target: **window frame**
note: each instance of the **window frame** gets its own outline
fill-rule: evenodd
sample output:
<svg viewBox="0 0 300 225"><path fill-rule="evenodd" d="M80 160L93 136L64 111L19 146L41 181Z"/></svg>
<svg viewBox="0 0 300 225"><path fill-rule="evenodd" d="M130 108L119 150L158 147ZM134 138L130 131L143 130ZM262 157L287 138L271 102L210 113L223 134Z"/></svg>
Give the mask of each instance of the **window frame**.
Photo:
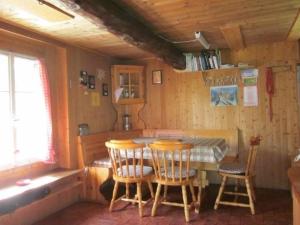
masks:
<svg viewBox="0 0 300 225"><path fill-rule="evenodd" d="M8 57L8 64L9 88L8 93L9 91L10 105L10 109L9 109L11 117L12 122L15 122L17 120L16 115L16 110L15 89L15 78L14 63L15 57L17 57L30 60L34 60L39 61L38 57L28 55L19 53L12 51L8 51L0 49L0 54L5 55ZM6 172L7 171L17 171L18 174L21 170L25 168L29 168L34 167L43 168L43 170L48 167L47 165L43 166L43 164L44 164L42 160L33 159L28 162L24 161L14 166L8 165L10 166L6 166L0 167L0 176L1 178L1 174ZM17 137L16 132L17 134L17 128L14 126L11 131L13 136L13 149L16 150L17 142ZM14 164L14 162L11 163ZM51 168L53 167L52 165Z"/></svg>

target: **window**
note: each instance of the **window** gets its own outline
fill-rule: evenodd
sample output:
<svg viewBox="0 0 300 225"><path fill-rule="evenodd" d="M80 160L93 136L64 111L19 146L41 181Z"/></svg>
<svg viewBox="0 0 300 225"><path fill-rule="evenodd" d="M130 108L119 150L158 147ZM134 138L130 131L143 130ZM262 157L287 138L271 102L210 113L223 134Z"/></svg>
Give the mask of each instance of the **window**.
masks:
<svg viewBox="0 0 300 225"><path fill-rule="evenodd" d="M0 104L1 108L0 113L0 170L11 168L40 161L45 161L49 159L52 148L51 123L51 118L48 106L50 102L47 101L48 93L48 85L45 86L42 64L38 59L5 52L0 52Z"/></svg>

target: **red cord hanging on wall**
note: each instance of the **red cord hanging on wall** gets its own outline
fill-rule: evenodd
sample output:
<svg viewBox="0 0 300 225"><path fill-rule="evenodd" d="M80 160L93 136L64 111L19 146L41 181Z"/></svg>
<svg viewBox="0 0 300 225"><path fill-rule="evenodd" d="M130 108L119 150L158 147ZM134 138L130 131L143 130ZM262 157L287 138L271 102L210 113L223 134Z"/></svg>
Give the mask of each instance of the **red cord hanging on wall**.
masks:
<svg viewBox="0 0 300 225"><path fill-rule="evenodd" d="M274 79L272 69L271 67L267 67L266 70L266 90L269 96L269 112L270 120L272 123L273 116L272 101L272 97L274 94Z"/></svg>

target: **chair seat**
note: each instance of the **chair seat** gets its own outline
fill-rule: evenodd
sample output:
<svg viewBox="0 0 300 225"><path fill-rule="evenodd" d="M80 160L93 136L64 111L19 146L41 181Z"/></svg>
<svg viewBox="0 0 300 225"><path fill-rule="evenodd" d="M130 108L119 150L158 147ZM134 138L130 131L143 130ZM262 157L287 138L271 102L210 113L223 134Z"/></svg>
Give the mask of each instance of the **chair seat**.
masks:
<svg viewBox="0 0 300 225"><path fill-rule="evenodd" d="M122 167L123 176L129 177L133 177L134 175L134 167L133 165L129 165L128 167L129 175L127 173L127 168L125 165L123 166ZM152 167L148 166L143 166L143 176L146 176L152 173L153 170ZM141 166L137 165L135 167L136 177L141 176ZM118 168L117 172L120 177L122 175L121 170L121 168Z"/></svg>
<svg viewBox="0 0 300 225"><path fill-rule="evenodd" d="M190 169L187 173L186 169L182 168L181 170L182 172L182 178L191 177L195 176L196 174L196 170L194 169ZM172 167L168 167L167 174L166 174L164 170L162 173L162 176L166 176L167 175L168 178L172 178L173 176L172 171ZM180 168L178 167L174 167L174 172L175 178L178 178L179 180L180 174Z"/></svg>
<svg viewBox="0 0 300 225"><path fill-rule="evenodd" d="M243 164L239 163L224 163L226 164L221 164L219 168L219 172L233 174L245 174L245 166Z"/></svg>

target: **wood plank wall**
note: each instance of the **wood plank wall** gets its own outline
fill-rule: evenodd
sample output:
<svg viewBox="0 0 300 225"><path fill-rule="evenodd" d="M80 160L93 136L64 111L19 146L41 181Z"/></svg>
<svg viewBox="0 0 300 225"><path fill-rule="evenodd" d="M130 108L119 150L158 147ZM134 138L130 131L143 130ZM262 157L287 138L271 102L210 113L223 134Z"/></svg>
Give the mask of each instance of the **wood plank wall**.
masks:
<svg viewBox="0 0 300 225"><path fill-rule="evenodd" d="M146 122L147 128L190 129L200 129L211 128L216 129L239 128L240 157L244 161L247 154L246 149L248 145L248 141L251 135L261 134L263 139L258 157L257 166L257 173L256 184L260 187L287 189L289 186L287 176L287 170L290 165L291 158L295 153L295 149L300 146L299 129L299 114L297 94L297 86L295 66L299 58L298 43L294 42L279 42L281 43L265 44L252 46L243 50L235 51L231 51L226 60L236 64L239 62L249 63L259 68L258 90L259 92L259 107L243 107L241 82L239 82L238 99L239 101L238 106L226 107L214 107L210 106L210 95L209 88L204 85L201 72L178 73L158 59L149 59L143 62L147 65L146 77L147 87L146 93L147 99L146 104L142 112L142 117ZM274 115L273 122L269 122L268 109L268 98L265 87L265 76L264 74L265 66L276 66L286 64L292 66L288 70L284 67L274 67L275 85L275 94L273 100L273 107ZM163 85L152 85L152 70L163 70ZM224 70L207 73L222 73L226 75L233 72Z"/></svg>
<svg viewBox="0 0 300 225"><path fill-rule="evenodd" d="M70 158L70 163L69 167L73 168L77 168L77 146L78 124L84 123L88 123L91 133L112 130L114 122L116 118L116 114L111 101L111 88L108 96L102 96L102 83L107 83L111 87L110 65L113 64L113 59L108 57L103 56L74 47L69 47L67 50L69 85L69 124L70 146L70 150L69 154ZM83 70L88 72L88 74L97 76L97 69L105 70L105 76L103 80L96 78L96 86L95 90L82 88L79 83L80 71ZM93 92L100 95L100 106L93 106L91 96Z"/></svg>

